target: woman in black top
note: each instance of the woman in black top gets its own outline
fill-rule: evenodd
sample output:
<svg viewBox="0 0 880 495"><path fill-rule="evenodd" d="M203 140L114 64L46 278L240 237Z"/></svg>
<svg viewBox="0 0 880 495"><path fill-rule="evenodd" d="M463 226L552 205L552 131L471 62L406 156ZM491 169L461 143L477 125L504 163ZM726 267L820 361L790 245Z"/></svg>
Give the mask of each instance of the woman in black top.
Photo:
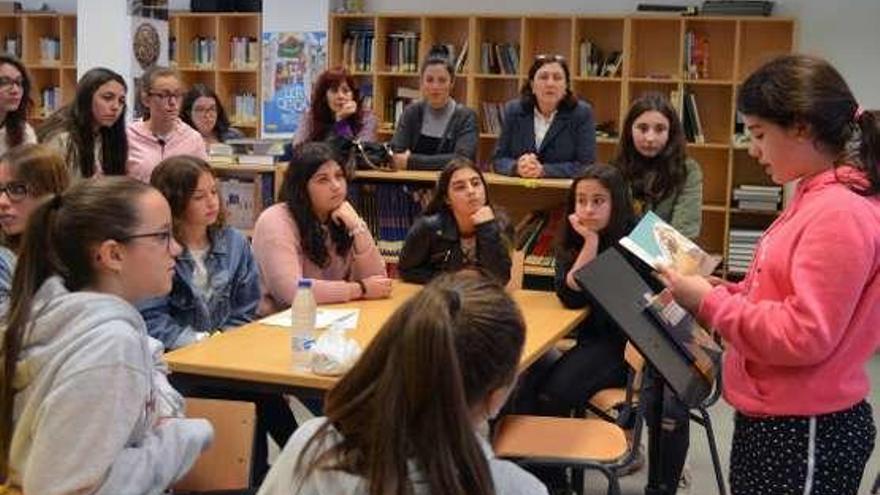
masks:
<svg viewBox="0 0 880 495"><path fill-rule="evenodd" d="M476 112L453 99L451 93L455 81L454 68L450 62L447 54L435 48L428 56L422 66L420 84L423 98L409 105L401 115L397 129L391 141L396 169L440 170L454 157L463 157L472 160L476 157L477 137Z"/></svg>
<svg viewBox="0 0 880 495"><path fill-rule="evenodd" d="M439 177L433 198L408 233L399 261L399 271L402 278L407 282L425 283L441 272L468 269L480 270L492 276L501 284L506 284L510 278L512 239L513 235L512 228L506 217L492 207L483 175L469 159L456 158L449 163Z"/></svg>

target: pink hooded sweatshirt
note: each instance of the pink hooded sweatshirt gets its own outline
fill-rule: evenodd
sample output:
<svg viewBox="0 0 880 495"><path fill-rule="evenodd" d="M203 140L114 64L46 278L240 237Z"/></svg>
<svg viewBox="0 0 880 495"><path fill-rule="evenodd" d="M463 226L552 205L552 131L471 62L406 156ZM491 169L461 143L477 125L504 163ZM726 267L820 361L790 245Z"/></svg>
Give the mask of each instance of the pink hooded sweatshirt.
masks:
<svg viewBox="0 0 880 495"><path fill-rule="evenodd" d="M850 167L840 167L802 179L791 203L761 238L747 276L741 283L716 286L702 301L699 310L700 319L719 333L728 344L725 354L723 371L725 399L738 410L751 416L818 415L844 410L864 399L871 389L865 366L880 343L880 197L859 195L841 181L857 185L867 184L864 174Z"/></svg>
<svg viewBox="0 0 880 495"><path fill-rule="evenodd" d="M191 155L207 160L206 146L202 137L198 132L182 121L178 120L174 128L163 140L153 134L146 122L139 120L127 125L127 134L129 146L129 152L127 164L127 175L148 183L153 169L164 159L172 156L183 155Z"/></svg>

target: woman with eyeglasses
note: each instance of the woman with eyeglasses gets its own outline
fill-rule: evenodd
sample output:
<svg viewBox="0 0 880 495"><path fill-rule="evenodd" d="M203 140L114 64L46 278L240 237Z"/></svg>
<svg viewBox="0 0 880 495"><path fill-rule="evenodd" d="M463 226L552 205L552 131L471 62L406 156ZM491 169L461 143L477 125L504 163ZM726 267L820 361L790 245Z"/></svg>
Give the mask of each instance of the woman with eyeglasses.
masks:
<svg viewBox="0 0 880 495"><path fill-rule="evenodd" d="M494 171L501 174L529 178L578 176L587 166L595 161L596 154L595 127L591 107L585 102L578 100L571 90L570 70L564 58L558 55L548 56L537 56L528 73L528 80L522 88L520 98L507 103L504 110L503 125L494 156Z"/></svg>
<svg viewBox="0 0 880 495"><path fill-rule="evenodd" d="M476 112L453 99L451 93L455 80L455 70L449 59L447 50L442 46L434 49L427 57L421 68L420 87L424 98L407 106L400 118L399 123L391 142L394 153L394 162L397 169L440 170L451 160L458 157L474 160L476 156L477 140L477 123Z"/></svg>
<svg viewBox="0 0 880 495"><path fill-rule="evenodd" d="M97 175L124 175L128 153L128 142L125 129L126 96L127 86L121 75L109 69L99 67L88 70L79 80L74 101L54 113L38 130L39 141L56 149L64 156L74 178L87 178Z"/></svg>
<svg viewBox="0 0 880 495"><path fill-rule="evenodd" d="M205 141L199 133L180 119L180 106L183 96L180 75L174 70L166 67L156 66L147 71L141 78L140 98L145 108L145 119L128 124L127 131L129 146L129 155L127 167L127 174L144 182L149 182L152 171L165 158L180 155L191 155L207 160Z"/></svg>
<svg viewBox="0 0 880 495"><path fill-rule="evenodd" d="M0 56L0 154L4 153L11 148L26 143L37 143L37 137L31 126L27 123L28 111L31 105L30 94L31 84L28 72L20 60L13 56L6 54Z"/></svg>
<svg viewBox="0 0 880 495"><path fill-rule="evenodd" d="M0 482L30 494L93 493L161 493L185 475L212 438L212 427L206 420L183 418L183 400L168 383L160 345L150 338L134 302L168 293L172 285L174 258L181 250L172 235L172 216L164 196L148 185L121 175L79 181L61 195L52 194L33 211L24 233L3 340L3 364L0 379Z"/></svg>
<svg viewBox="0 0 880 495"><path fill-rule="evenodd" d="M245 136L240 130L230 126L230 122L225 110L213 89L201 83L197 83L191 87L184 97L181 116L182 120L200 133L208 148L213 143L222 143L230 139L238 139Z"/></svg>
<svg viewBox="0 0 880 495"><path fill-rule="evenodd" d="M0 230L2 230L2 246L0 246L0 316L5 316L9 300L13 274L21 243L21 237L31 213L47 195L62 193L68 186L69 181L67 167L62 157L56 152L47 146L32 144L25 144L11 150L0 157Z"/></svg>

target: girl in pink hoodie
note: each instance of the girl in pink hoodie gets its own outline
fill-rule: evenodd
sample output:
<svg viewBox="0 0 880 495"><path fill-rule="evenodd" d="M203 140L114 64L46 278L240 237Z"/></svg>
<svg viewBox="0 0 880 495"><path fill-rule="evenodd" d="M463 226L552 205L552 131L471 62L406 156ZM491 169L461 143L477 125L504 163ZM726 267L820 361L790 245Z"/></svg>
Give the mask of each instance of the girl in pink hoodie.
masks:
<svg viewBox="0 0 880 495"><path fill-rule="evenodd" d="M730 481L733 494L856 494L876 436L871 408L865 399L871 388L864 366L876 351L880 329L880 133L873 115L860 109L842 76L823 59L789 54L769 62L747 78L738 94L738 107L752 136L749 153L765 167L775 183L783 184L800 178L792 201L761 238L747 276L739 285L664 270L662 276L680 303L722 336L727 345L724 363L724 396L737 410L730 466Z"/></svg>
<svg viewBox="0 0 880 495"><path fill-rule="evenodd" d="M147 71L143 76L140 97L146 111L144 119L130 124L127 128L129 151L127 166L127 174L149 184L151 172L164 158L179 155L191 155L207 160L206 146L203 139L199 133L180 120L179 115L183 94L183 90L179 75L175 70L164 67L156 66Z"/></svg>

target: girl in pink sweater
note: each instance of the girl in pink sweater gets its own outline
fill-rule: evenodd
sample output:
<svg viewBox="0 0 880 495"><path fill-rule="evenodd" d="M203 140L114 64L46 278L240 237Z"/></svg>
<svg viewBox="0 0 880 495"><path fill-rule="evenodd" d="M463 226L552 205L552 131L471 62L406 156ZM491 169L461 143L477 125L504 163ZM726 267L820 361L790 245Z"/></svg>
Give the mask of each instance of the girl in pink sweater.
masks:
<svg viewBox="0 0 880 495"><path fill-rule="evenodd" d="M347 173L335 160L333 151L328 145L320 142L311 142L295 148L291 162L285 173L281 193L282 201L267 209L260 215L255 226L253 240L255 258L260 272L261 299L257 314L265 315L280 311L290 306L295 294L298 282L303 277L315 279L313 287L316 301L320 304L339 302L362 298L384 298L390 295L391 281L387 276L384 261L365 223L347 200Z"/></svg>
<svg viewBox="0 0 880 495"><path fill-rule="evenodd" d="M748 77L738 94L738 107L752 136L749 151L779 185L800 178L793 200L763 235L746 278L738 285L665 271L661 275L680 303L721 335L727 344L724 369L724 396L737 410L730 466L730 481L733 494L856 494L867 461L872 451L876 432L870 405L864 400L871 389L864 365L876 351L880 329L880 133L873 115L860 109L842 76L824 60L792 54L772 60Z"/></svg>

